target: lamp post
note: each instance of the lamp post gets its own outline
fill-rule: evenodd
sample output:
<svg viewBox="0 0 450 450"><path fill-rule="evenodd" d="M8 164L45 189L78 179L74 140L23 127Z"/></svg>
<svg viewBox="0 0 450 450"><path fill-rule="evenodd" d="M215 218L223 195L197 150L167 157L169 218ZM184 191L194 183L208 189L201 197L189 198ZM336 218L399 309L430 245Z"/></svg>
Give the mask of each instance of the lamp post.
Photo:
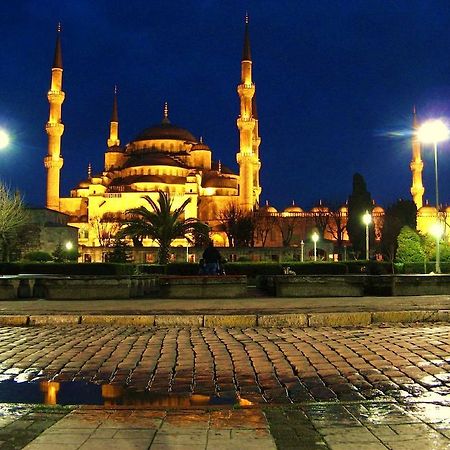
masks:
<svg viewBox="0 0 450 450"><path fill-rule="evenodd" d="M449 138L449 131L445 123L441 120L430 120L421 125L417 132L417 136L420 142L426 144L433 144L434 152L435 185L436 212L437 218L437 225L440 229L439 200L438 175L438 149L437 144L446 140ZM435 273L441 273L440 264L440 240L442 233L438 231L437 233L433 233L436 239L436 258Z"/></svg>
<svg viewBox="0 0 450 450"><path fill-rule="evenodd" d="M316 263L317 259L317 241L319 240L319 236L317 232L314 232L311 237L314 245L314 260Z"/></svg>
<svg viewBox="0 0 450 450"><path fill-rule="evenodd" d="M365 244L366 250L366 260L369 260L370 253L369 242L369 225L371 224L372 220L371 214L370 214L367 209L365 213L363 216L363 222L365 225L365 232L366 246Z"/></svg>
<svg viewBox="0 0 450 450"><path fill-rule="evenodd" d="M304 262L304 242L302 239L300 243L301 249L301 262Z"/></svg>

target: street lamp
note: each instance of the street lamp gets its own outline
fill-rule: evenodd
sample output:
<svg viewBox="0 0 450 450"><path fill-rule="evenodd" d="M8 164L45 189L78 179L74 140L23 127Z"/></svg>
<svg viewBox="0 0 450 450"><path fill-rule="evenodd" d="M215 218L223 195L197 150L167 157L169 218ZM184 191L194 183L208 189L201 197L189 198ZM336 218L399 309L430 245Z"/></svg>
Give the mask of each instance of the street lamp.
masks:
<svg viewBox="0 0 450 450"><path fill-rule="evenodd" d="M72 250L73 246L73 243L71 241L67 241L65 244L66 251L67 250L69 251Z"/></svg>
<svg viewBox="0 0 450 450"><path fill-rule="evenodd" d="M370 251L369 246L369 225L371 224L372 220L371 214L370 214L367 209L365 213L363 216L363 222L365 225L366 248L366 260L369 260Z"/></svg>
<svg viewBox="0 0 450 450"><path fill-rule="evenodd" d="M317 261L317 241L319 240L319 236L317 232L314 232L311 237L314 245L314 261Z"/></svg>
<svg viewBox="0 0 450 450"><path fill-rule="evenodd" d="M0 149L4 149L5 148L9 145L10 139L9 135L5 130L1 129L0 130Z"/></svg>
<svg viewBox="0 0 450 450"><path fill-rule="evenodd" d="M438 161L437 144L448 139L449 137L449 131L445 123L441 120L430 120L421 125L417 132L417 136L420 142L426 144L433 144L434 150L435 185L436 211L438 225L440 221L439 210L439 199L438 176ZM436 258L435 273L441 273L440 266L440 243L441 233L433 233L436 238Z"/></svg>

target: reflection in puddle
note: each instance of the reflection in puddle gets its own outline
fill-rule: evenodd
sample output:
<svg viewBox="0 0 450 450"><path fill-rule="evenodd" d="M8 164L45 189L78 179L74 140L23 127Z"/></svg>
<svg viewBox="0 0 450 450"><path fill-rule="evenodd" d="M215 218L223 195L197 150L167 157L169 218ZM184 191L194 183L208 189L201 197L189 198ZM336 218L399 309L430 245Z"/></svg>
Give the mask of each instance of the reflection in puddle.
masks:
<svg viewBox="0 0 450 450"><path fill-rule="evenodd" d="M72 405L79 404L112 406L119 405L127 405L161 407L186 407L220 405L230 405L251 406L252 402L239 396L231 397L224 397L194 394L189 395L167 394L157 394L146 391L137 391L118 385L107 384L101 385L83 382L57 382L51 381L29 382L19 382L10 379L8 380L0 380L0 403L21 403L55 405Z"/></svg>

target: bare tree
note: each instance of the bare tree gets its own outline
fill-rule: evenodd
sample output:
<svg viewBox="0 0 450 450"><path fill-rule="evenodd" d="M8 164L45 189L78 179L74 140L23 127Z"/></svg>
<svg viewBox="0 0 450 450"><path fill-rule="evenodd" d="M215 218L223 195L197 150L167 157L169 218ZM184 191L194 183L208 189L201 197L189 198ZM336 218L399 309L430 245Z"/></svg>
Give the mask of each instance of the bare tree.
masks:
<svg viewBox="0 0 450 450"><path fill-rule="evenodd" d="M94 230L97 238L101 247L108 247L112 246L115 242L115 237L118 232L120 228L120 222L108 216L99 217L93 217L90 221L91 226Z"/></svg>
<svg viewBox="0 0 450 450"><path fill-rule="evenodd" d="M282 242L283 246L287 247L290 245L294 232L295 226L298 219L294 216L278 216L276 223L281 233L282 237Z"/></svg>
<svg viewBox="0 0 450 450"><path fill-rule="evenodd" d="M346 230L347 218L346 214L338 207L329 211L327 217L326 231L330 234L335 243L339 255L340 255L343 247L344 239Z"/></svg>
<svg viewBox="0 0 450 450"><path fill-rule="evenodd" d="M17 234L22 227L29 221L29 217L24 207L22 196L18 191L12 192L10 188L3 183L0 183L0 229L1 253L2 261L9 261L10 257L11 244L16 240Z"/></svg>
<svg viewBox="0 0 450 450"><path fill-rule="evenodd" d="M270 232L277 223L277 217L260 209L254 212L254 227L255 237L258 243L259 241L262 247L265 247L266 241Z"/></svg>
<svg viewBox="0 0 450 450"><path fill-rule="evenodd" d="M230 202L227 207L218 213L218 219L227 235L229 243L231 247L246 247L253 246L254 242L254 225L253 214L250 212L248 213L239 208L234 202Z"/></svg>

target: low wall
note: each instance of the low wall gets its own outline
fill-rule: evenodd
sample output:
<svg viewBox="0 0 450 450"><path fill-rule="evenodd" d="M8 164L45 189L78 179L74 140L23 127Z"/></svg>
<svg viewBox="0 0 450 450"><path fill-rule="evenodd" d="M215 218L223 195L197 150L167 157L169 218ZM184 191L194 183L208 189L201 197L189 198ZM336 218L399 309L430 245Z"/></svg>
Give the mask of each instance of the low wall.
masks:
<svg viewBox="0 0 450 450"><path fill-rule="evenodd" d="M162 298L206 298L210 299L217 298L233 298L242 297L247 294L247 276L228 276L159 276L160 294Z"/></svg>
<svg viewBox="0 0 450 450"><path fill-rule="evenodd" d="M0 300L39 298L50 300L79 300L122 299L144 297L155 297L159 294L158 277L154 275L131 276L74 276L70 277L65 276L25 274L14 276L6 276L0 279Z"/></svg>
<svg viewBox="0 0 450 450"><path fill-rule="evenodd" d="M364 296L365 276L357 275L333 276L287 276L281 275L279 276L273 276L270 285L272 285L272 292L278 297L345 297Z"/></svg>
<svg viewBox="0 0 450 450"><path fill-rule="evenodd" d="M268 293L277 297L342 297L365 296L403 296L426 295L443 295L450 294L450 275L430 275L424 274L408 275L349 275L335 276L321 275L299 276L284 275L267 277L266 289Z"/></svg>

